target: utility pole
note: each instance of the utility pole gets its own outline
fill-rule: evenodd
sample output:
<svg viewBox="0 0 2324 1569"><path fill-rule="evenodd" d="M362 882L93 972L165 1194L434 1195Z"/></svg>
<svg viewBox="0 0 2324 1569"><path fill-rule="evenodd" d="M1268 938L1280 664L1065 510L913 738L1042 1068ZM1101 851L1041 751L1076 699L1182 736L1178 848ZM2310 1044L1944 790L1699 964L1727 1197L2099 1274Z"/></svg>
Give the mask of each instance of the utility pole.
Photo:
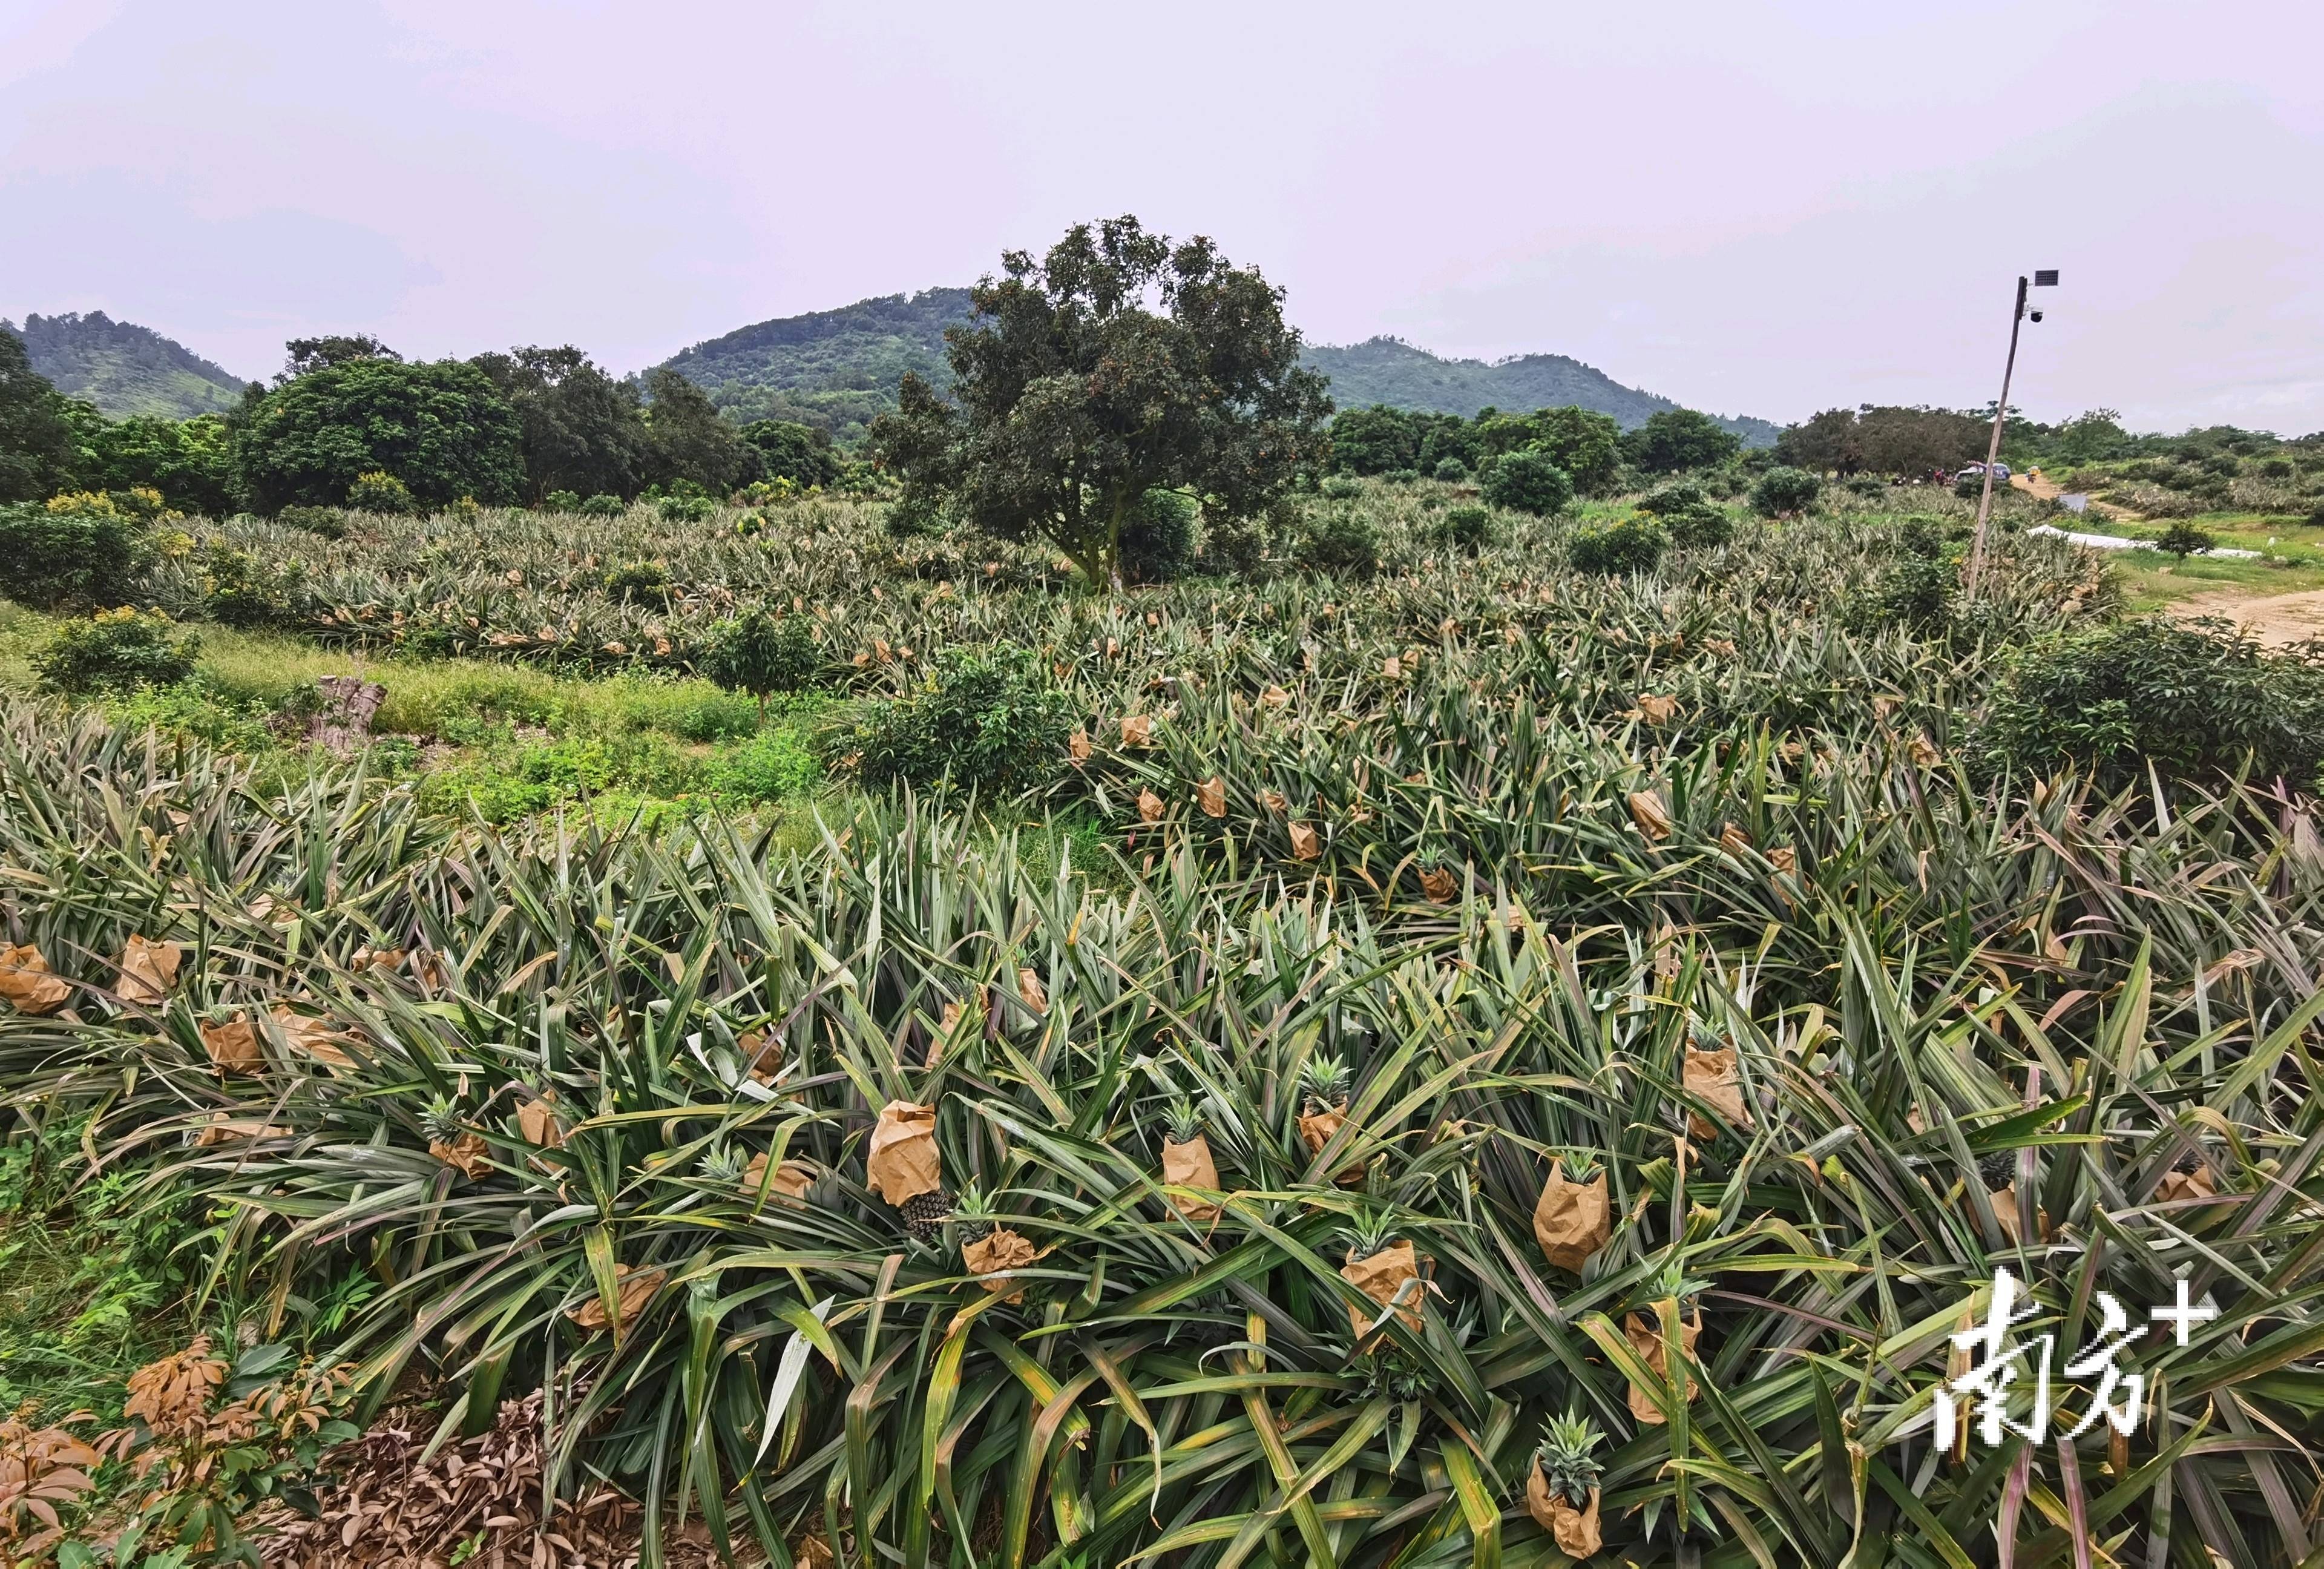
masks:
<svg viewBox="0 0 2324 1569"><path fill-rule="evenodd" d="M2009 346L2000 397L1997 406L1966 578L1966 591L1973 595L1978 588L1987 546L1987 531L1995 475L2001 444L2010 387L2022 324L2027 316L2028 278L2023 274L2017 278ZM2057 269L2037 270L2032 281L2041 286L2054 286L2058 281ZM2038 323L2043 318L2037 310L2032 318Z"/></svg>

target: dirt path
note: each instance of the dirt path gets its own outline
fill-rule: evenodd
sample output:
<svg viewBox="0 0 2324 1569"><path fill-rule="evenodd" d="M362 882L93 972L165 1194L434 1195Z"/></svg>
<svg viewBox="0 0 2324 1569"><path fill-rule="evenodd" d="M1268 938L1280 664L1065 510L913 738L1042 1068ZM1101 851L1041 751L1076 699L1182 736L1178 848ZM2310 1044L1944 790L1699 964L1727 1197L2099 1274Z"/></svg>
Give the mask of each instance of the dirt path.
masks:
<svg viewBox="0 0 2324 1569"><path fill-rule="evenodd" d="M2062 486L2049 479L2034 480L2024 474L2013 473L2009 482L2013 488L2025 492L2039 500L2047 501L2064 494ZM2139 514L2116 504L2091 500L2087 503L2089 513L2122 521L2140 521Z"/></svg>
<svg viewBox="0 0 2324 1569"><path fill-rule="evenodd" d="M2235 587L2209 590L2171 603L2167 613L2181 621L2215 616L2236 623L2265 646L2282 647L2324 635L2324 589L2254 597L2248 589Z"/></svg>

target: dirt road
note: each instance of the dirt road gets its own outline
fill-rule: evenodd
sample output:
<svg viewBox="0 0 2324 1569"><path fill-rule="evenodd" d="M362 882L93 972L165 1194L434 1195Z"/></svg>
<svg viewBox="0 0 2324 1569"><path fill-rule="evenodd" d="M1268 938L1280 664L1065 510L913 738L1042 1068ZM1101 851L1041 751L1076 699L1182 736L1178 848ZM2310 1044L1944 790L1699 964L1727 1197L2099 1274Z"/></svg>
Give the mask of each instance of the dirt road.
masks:
<svg viewBox="0 0 2324 1569"><path fill-rule="evenodd" d="M2167 611L2172 617L2182 621L2210 616L2234 623L2267 647L2282 647L2324 635L2324 589L2254 597L2250 590L2238 587L2211 590L2172 602Z"/></svg>
<svg viewBox="0 0 2324 1569"><path fill-rule="evenodd" d="M2043 501L2052 500L2063 493L2063 487L2050 479L2034 480L2021 473L2013 473L2010 479L2011 486ZM2088 504L2089 512L2097 516L2125 521L2139 521L2139 514L2116 504L2092 500Z"/></svg>

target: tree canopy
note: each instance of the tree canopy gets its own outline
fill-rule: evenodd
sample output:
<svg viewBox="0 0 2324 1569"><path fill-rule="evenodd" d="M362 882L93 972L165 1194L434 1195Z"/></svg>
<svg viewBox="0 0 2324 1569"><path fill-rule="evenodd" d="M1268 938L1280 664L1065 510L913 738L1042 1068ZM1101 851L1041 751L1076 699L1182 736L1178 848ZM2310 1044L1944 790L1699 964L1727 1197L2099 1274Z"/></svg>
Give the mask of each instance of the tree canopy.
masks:
<svg viewBox="0 0 2324 1569"><path fill-rule="evenodd" d="M1056 545L1093 582L1120 581L1123 522L1151 489L1177 489L1197 496L1214 519L1240 519L1266 508L1324 448L1322 422L1332 408L1323 377L1299 366L1300 335L1282 318L1283 293L1253 269L1232 267L1206 237L1175 245L1127 217L1073 227L1040 261L1019 250L1003 255L1003 276L977 285L973 323L946 332L956 405L915 374L899 388L899 411L874 422L872 453L904 480L906 513L947 510L974 526L1005 537L1038 536Z"/></svg>
<svg viewBox="0 0 2324 1569"><path fill-rule="evenodd" d="M645 416L654 449L654 478L661 484L689 480L709 493L724 496L761 472L759 453L718 411L706 393L679 374L665 367L653 370L647 378L650 401Z"/></svg>
<svg viewBox="0 0 2324 1569"><path fill-rule="evenodd" d="M13 331L0 330L0 503L46 499L75 478L79 455L63 401L50 383L32 370L24 345Z"/></svg>
<svg viewBox="0 0 2324 1569"><path fill-rule="evenodd" d="M790 420L763 418L742 425L739 435L759 451L768 477L788 479L799 485L828 485L838 480L844 463L826 430Z"/></svg>
<svg viewBox="0 0 2324 1569"><path fill-rule="evenodd" d="M1821 411L1807 420L1787 428L1777 439L1779 462L1813 473L1920 475L1937 469L1950 470L1986 454L1990 423L1967 413L1925 407L1867 406L1855 410L1838 408Z"/></svg>
<svg viewBox="0 0 2324 1569"><path fill-rule="evenodd" d="M636 387L609 376L580 350L569 345L558 347L530 346L477 355L468 363L484 374L515 411L521 423L526 499L536 502L555 490L634 498L655 476L657 451Z"/></svg>
<svg viewBox="0 0 2324 1569"><path fill-rule="evenodd" d="M489 504L517 501L523 485L522 428L517 414L484 372L471 365L450 361L413 364L366 354L301 374L251 401L236 442L239 466L252 505L269 514L290 504L341 506L359 475L381 471L402 482L419 503L433 508L466 496Z"/></svg>
<svg viewBox="0 0 2324 1569"><path fill-rule="evenodd" d="M1660 411L1622 438L1624 454L1637 469L1653 474L1674 473L1684 469L1714 466L1740 451L1740 439L1708 415L1691 409Z"/></svg>

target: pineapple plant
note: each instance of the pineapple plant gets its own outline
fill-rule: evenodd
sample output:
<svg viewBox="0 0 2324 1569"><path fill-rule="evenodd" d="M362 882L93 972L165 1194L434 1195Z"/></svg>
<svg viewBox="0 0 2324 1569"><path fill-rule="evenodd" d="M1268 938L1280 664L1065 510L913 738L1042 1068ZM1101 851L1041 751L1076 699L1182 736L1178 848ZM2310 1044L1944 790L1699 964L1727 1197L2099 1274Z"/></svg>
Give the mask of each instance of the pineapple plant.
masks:
<svg viewBox="0 0 2324 1569"><path fill-rule="evenodd" d="M419 1119L421 1133L432 1146L455 1144L466 1134L466 1128L455 1103L450 1097L438 1094L420 1113Z"/></svg>
<svg viewBox="0 0 2324 1569"><path fill-rule="evenodd" d="M1584 1507L1604 1468L1592 1453L1604 1437L1591 1419L1585 1415L1572 1413L1548 1419L1536 1451L1536 1460L1550 1494L1577 1508Z"/></svg>
<svg viewBox="0 0 2324 1569"><path fill-rule="evenodd" d="M1318 1053L1301 1068L1300 1084L1305 1115L1315 1116L1334 1112L1344 1107L1348 1101L1351 1080L1350 1070L1342 1059L1333 1055Z"/></svg>
<svg viewBox="0 0 2324 1569"><path fill-rule="evenodd" d="M731 1189L742 1184L749 1168L749 1160L740 1150L723 1143L715 1145L703 1155L696 1165L703 1180L719 1187Z"/></svg>
<svg viewBox="0 0 2324 1569"><path fill-rule="evenodd" d="M964 1249L990 1237L999 1227L998 1212L989 1196L976 1185L971 1184L963 1188L948 1208L947 1218L956 1225L959 1241ZM911 1213L908 1201L905 1210L908 1219Z"/></svg>

